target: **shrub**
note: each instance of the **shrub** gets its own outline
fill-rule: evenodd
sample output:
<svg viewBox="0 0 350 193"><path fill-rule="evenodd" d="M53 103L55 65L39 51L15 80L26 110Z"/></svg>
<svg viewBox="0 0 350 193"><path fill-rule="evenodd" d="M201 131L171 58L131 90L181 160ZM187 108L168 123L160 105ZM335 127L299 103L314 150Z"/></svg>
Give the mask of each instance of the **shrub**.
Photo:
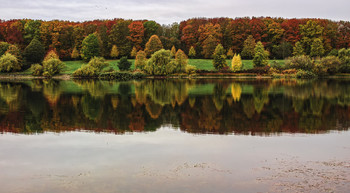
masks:
<svg viewBox="0 0 350 193"><path fill-rule="evenodd" d="M2 55L0 59L0 71L3 72L11 72L20 71L22 67L18 61L18 59L14 56L11 54L7 53L3 55Z"/></svg>
<svg viewBox="0 0 350 193"><path fill-rule="evenodd" d="M100 74L103 68L107 67L109 64L105 62L105 59L101 57L95 57L91 59L89 63L76 70L72 75L74 77L98 77Z"/></svg>
<svg viewBox="0 0 350 193"><path fill-rule="evenodd" d="M311 71L299 70L298 71L296 74L296 75L297 78L310 79L318 77L313 73Z"/></svg>
<svg viewBox="0 0 350 193"><path fill-rule="evenodd" d="M338 56L338 50L336 49L332 49L328 54L328 56Z"/></svg>
<svg viewBox="0 0 350 193"><path fill-rule="evenodd" d="M280 62L275 61L271 61L271 63L269 65L270 67L281 71L285 69L286 68L279 63Z"/></svg>
<svg viewBox="0 0 350 193"><path fill-rule="evenodd" d="M285 65L287 69L299 69L311 71L312 70L314 65L313 62L309 56L301 55L303 56L297 56L291 57L286 60Z"/></svg>
<svg viewBox="0 0 350 193"><path fill-rule="evenodd" d="M90 65L85 65L73 72L72 76L75 77L97 77L100 73L98 69L99 68L96 68Z"/></svg>
<svg viewBox="0 0 350 193"><path fill-rule="evenodd" d="M329 74L334 74L338 72L341 65L341 63L340 59L335 56L326 56L328 57L321 58L318 62L319 65Z"/></svg>
<svg viewBox="0 0 350 193"><path fill-rule="evenodd" d="M43 66L42 66L39 64L33 64L31 67L33 77L34 76L41 76L43 73Z"/></svg>
<svg viewBox="0 0 350 193"><path fill-rule="evenodd" d="M118 67L121 71L125 71L130 70L130 68L132 64L130 61L129 62L126 56L125 56L123 57L122 57L118 63Z"/></svg>
<svg viewBox="0 0 350 193"><path fill-rule="evenodd" d="M282 74L295 74L299 71L295 69L285 69L287 70L284 70L283 69Z"/></svg>
<svg viewBox="0 0 350 193"><path fill-rule="evenodd" d="M187 74L195 74L196 72L196 67L191 65L187 65L185 70Z"/></svg>
<svg viewBox="0 0 350 193"><path fill-rule="evenodd" d="M232 71L236 72L241 70L242 68L242 63L241 56L238 54L239 55L235 54L232 59L231 66Z"/></svg>
<svg viewBox="0 0 350 193"><path fill-rule="evenodd" d="M45 49L42 43L36 38L34 38L31 42L25 49L23 54L25 59L28 64L39 63L43 60L45 53Z"/></svg>
<svg viewBox="0 0 350 193"><path fill-rule="evenodd" d="M100 44L98 39L96 35L95 34L91 34L84 38L84 39L82 43L82 47L80 52L81 54L81 56L84 61L88 61L92 58L98 56L100 56Z"/></svg>
<svg viewBox="0 0 350 193"><path fill-rule="evenodd" d="M103 57L93 57L87 65L91 66L98 69L100 71L104 68L109 66L109 65L105 60Z"/></svg>
<svg viewBox="0 0 350 193"><path fill-rule="evenodd" d="M268 63L268 55L269 55L267 51L264 48L263 44L259 41L256 45L254 51L255 49L255 54L253 60L254 67L262 67L267 65Z"/></svg>
<svg viewBox="0 0 350 193"><path fill-rule="evenodd" d="M220 44L218 44L215 49L214 54L213 65L215 69L220 70L227 66L226 61L226 57L223 46Z"/></svg>
<svg viewBox="0 0 350 193"><path fill-rule="evenodd" d="M161 49L153 54L152 56L147 62L144 69L146 73L153 75L167 75L171 70L172 72L176 69L171 69L175 66L172 64L170 64L171 59L170 52L171 51L167 50Z"/></svg>
<svg viewBox="0 0 350 193"><path fill-rule="evenodd" d="M146 65L147 60L146 55L146 53L144 51L140 50L141 51L137 52L135 63L135 67L136 69L140 69L143 70L145 65Z"/></svg>
<svg viewBox="0 0 350 193"><path fill-rule="evenodd" d="M341 65L339 71L343 73L350 73L350 49L347 49L343 48L338 51L338 56L341 61Z"/></svg>
<svg viewBox="0 0 350 193"><path fill-rule="evenodd" d="M43 61L43 76L50 77L51 77L56 74L60 73L64 66L64 64L61 60L53 58Z"/></svg>
<svg viewBox="0 0 350 193"><path fill-rule="evenodd" d="M270 66L266 65L268 66L260 67L256 67L252 69L245 70L243 71L247 73L262 74L268 74L270 69Z"/></svg>

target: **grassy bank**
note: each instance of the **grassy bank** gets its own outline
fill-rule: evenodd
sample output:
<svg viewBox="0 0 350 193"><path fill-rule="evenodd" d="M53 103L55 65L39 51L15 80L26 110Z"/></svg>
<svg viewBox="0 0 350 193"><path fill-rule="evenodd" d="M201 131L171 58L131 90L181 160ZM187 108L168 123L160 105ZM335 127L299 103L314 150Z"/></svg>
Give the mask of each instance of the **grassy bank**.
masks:
<svg viewBox="0 0 350 193"><path fill-rule="evenodd" d="M213 66L212 61L211 59L189 59L189 64L195 66L197 69L202 70L216 70ZM85 63L81 60L76 60L78 61L64 61L65 65L65 67L62 72L61 74L65 75L69 75L79 68ZM31 75L32 72L31 69L27 69L26 71L13 73L0 73L0 74L13 75ZM244 70L253 68L253 61L251 60L243 60L243 68ZM119 60L107 60L107 62L111 65L107 68L111 67L116 70L118 71L119 70L117 64ZM284 66L284 60L270 60L270 62L275 61L280 64ZM135 60L133 59L128 60L132 62L131 70L134 70L135 66L135 64L134 66ZM227 60L227 63L230 67L231 61L231 60Z"/></svg>
<svg viewBox="0 0 350 193"><path fill-rule="evenodd" d="M203 70L215 70L214 66L213 68L212 60L204 59L189 59L189 64L194 66L198 69ZM84 65L84 62L80 60L78 61L65 61L66 66L63 71L62 73L65 74L72 74L76 69L80 68L83 63ZM253 61L251 60L243 60L243 69L252 69L253 67ZM107 61L113 69L118 70L119 70L117 64L119 60L107 60ZM284 65L284 60L272 60L269 62L275 61L282 65ZM135 60L133 59L128 60L132 62L131 70L132 70L136 67L134 66ZM227 60L227 63L230 64L232 60Z"/></svg>

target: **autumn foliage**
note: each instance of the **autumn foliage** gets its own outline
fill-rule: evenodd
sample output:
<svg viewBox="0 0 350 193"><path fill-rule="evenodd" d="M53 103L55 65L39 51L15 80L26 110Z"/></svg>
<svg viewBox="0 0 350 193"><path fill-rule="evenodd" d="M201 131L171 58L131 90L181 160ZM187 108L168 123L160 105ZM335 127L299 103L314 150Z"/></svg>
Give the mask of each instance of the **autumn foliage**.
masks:
<svg viewBox="0 0 350 193"><path fill-rule="evenodd" d="M313 43L313 55L328 55L331 51L350 47L350 21L333 21L325 19L291 19L264 17L244 17L242 18L194 18L169 25L161 25L154 21L117 19L109 20L97 20L81 22L61 21L57 20L47 21L25 19L17 20L0 21L0 55L4 54L10 44L17 46L25 55L24 59L30 63L40 62L43 58L34 59L23 50L34 40L41 43L44 49L43 54L55 49L60 59L65 60L77 59L80 53L86 60L96 55L86 56L83 40L92 34L96 36L95 41L100 45L94 48L99 50L99 56L111 58L110 54L114 44L118 49L119 57L135 55L140 50L145 50L148 56L162 48L169 49L174 48L183 50L191 58L212 58L214 49L218 44L222 45L230 59L234 53L241 54L242 58L253 58L253 50L255 46L251 40L262 43L266 50L271 53L270 58L282 58L278 50L282 48L288 48L288 53L293 52L292 47L298 48L296 55L303 53L310 55Z"/></svg>

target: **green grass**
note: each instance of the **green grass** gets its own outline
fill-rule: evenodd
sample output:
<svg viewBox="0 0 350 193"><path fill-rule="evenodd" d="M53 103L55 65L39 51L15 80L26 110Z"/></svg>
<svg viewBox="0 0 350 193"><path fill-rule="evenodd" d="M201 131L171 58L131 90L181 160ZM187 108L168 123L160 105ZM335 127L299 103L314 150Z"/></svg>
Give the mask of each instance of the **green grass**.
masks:
<svg viewBox="0 0 350 193"><path fill-rule="evenodd" d="M211 59L189 59L189 64L194 66L198 69L205 70L216 70L213 66L212 61ZM78 61L64 61L65 65L65 67L62 72L62 74L71 74L85 63L81 60L76 60ZM243 60L243 69L252 69L253 67L253 61L251 60ZM119 70L117 64L119 60L107 60L107 61L113 69L118 70ZM20 74L24 74L28 75L32 73L30 69L27 70L22 72L17 73ZM132 62L131 71L135 68L134 62L135 64L135 59L129 59L130 62ZM284 60L274 60L270 60L270 62L275 61L282 65L283 67L284 63ZM230 67L231 61L231 60L227 60L227 63Z"/></svg>

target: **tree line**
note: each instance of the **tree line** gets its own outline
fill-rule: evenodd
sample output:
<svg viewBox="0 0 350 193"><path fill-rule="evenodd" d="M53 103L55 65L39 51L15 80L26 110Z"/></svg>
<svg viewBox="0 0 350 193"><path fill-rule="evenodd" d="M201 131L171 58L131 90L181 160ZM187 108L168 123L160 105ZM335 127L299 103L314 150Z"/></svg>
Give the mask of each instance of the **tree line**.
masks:
<svg viewBox="0 0 350 193"><path fill-rule="evenodd" d="M157 36L161 43L161 47L167 50L174 48L183 50L191 58L212 58L214 51L218 44L222 45L227 56L232 58L235 53L240 53L243 59L252 59L251 50L244 50L245 44L252 42L261 42L268 52L270 58L282 59L291 56L294 52L302 50L303 54L313 56L312 45L322 48L316 54L322 56L329 55L342 48L348 48L350 44L350 21L333 21L326 19L290 19L265 17L253 18L246 17L244 18L195 18L168 25L161 25L155 21L118 19L108 20L98 20L82 22L61 21L57 20L49 21L23 19L19 20L0 21L0 41L17 46L22 51L28 46L33 39L37 39L43 44L45 51L55 50L61 60L70 60L82 57L81 51L84 39L91 34L95 34L100 46L100 56L105 58L134 57L139 50L146 50L147 43L153 35ZM3 42L0 46L0 56L3 50L8 50Z"/></svg>

